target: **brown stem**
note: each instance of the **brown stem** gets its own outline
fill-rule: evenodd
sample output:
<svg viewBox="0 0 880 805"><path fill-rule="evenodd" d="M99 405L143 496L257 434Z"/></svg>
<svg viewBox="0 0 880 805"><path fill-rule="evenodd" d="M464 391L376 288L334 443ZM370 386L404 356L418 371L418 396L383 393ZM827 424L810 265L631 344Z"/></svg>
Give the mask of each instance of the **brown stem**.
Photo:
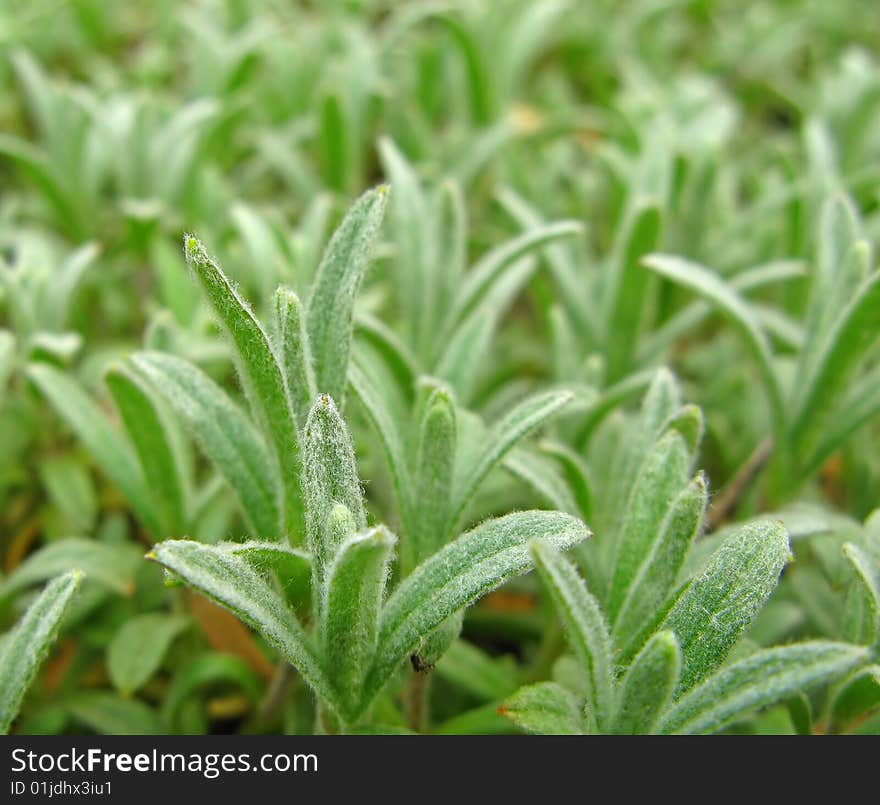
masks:
<svg viewBox="0 0 880 805"><path fill-rule="evenodd" d="M430 679L430 669L412 671L407 688L407 718L410 729L418 733L426 733L428 726L428 711Z"/></svg>
<svg viewBox="0 0 880 805"><path fill-rule="evenodd" d="M717 497L710 508L707 518L707 530L711 532L724 522L736 509L749 486L766 464L770 457L773 449L773 443L771 437L766 437L755 449Z"/></svg>

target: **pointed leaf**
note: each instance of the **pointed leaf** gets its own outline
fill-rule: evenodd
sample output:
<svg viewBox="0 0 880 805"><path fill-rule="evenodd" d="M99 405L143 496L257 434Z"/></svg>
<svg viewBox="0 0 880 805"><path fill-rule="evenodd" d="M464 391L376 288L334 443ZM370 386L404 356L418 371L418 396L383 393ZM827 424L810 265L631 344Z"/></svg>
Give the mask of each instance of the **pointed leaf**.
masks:
<svg viewBox="0 0 880 805"><path fill-rule="evenodd" d="M217 384L193 364L171 355L141 352L132 357L133 365L144 375L184 421L206 455L228 482L238 498L243 512L253 532L263 539L279 539L282 534L280 503L280 481L276 462L250 421L242 411Z"/></svg>
<svg viewBox="0 0 880 805"><path fill-rule="evenodd" d="M310 346L306 329L305 315L299 298L292 290L284 287L278 287L275 297L275 315L277 338L277 350L288 395L300 428L304 425L311 405L317 394Z"/></svg>
<svg viewBox="0 0 880 805"><path fill-rule="evenodd" d="M587 725L576 697L568 690L553 682L543 682L522 688L506 700L499 710L500 714L512 720L517 726L530 733L557 735L582 735L587 731Z"/></svg>
<svg viewBox="0 0 880 805"><path fill-rule="evenodd" d="M248 305L216 262L210 258L202 244L194 236L188 235L184 239L186 258L212 307L235 345L236 366L253 414L268 444L272 446L280 470L284 493L282 512L287 533L295 540L299 532L301 517L300 464L300 446L294 416L280 367L265 331Z"/></svg>
<svg viewBox="0 0 880 805"><path fill-rule="evenodd" d="M115 366L105 375L105 381L140 460L141 467L163 528L162 537L183 533L188 526L186 484L186 470L174 429L174 425L169 419L164 408L155 399L152 391L143 380L124 366Z"/></svg>
<svg viewBox="0 0 880 805"><path fill-rule="evenodd" d="M721 663L734 643L762 608L776 586L782 569L791 557L788 534L782 523L765 521L744 525L726 539L718 549L701 575L692 581L664 621L663 628L674 631L680 643L683 658L679 694L687 691Z"/></svg>
<svg viewBox="0 0 880 805"><path fill-rule="evenodd" d="M370 253L381 224L388 196L388 186L382 185L363 194L354 204L332 237L315 275L307 307L307 326L314 363L316 385L319 393L327 394L342 404L344 400L353 326L353 315L355 300L369 260Z"/></svg>
<svg viewBox="0 0 880 805"><path fill-rule="evenodd" d="M75 569L51 581L25 613L19 622L5 639L0 650L0 734L6 734L20 707L26 693L58 632L63 615L82 579L82 573Z"/></svg>
<svg viewBox="0 0 880 805"><path fill-rule="evenodd" d="M699 734L717 731L733 720L755 709L781 701L815 684L829 683L851 671L867 660L868 653L864 648L840 643L816 641L758 651L745 659L724 668L693 689L664 714L657 730L663 733Z"/></svg>
<svg viewBox="0 0 880 805"><path fill-rule="evenodd" d="M661 631L654 635L637 656L620 682L617 707L610 731L619 734L645 734L650 733L659 715L671 700L678 683L681 661L679 645L673 632Z"/></svg>
<svg viewBox="0 0 880 805"><path fill-rule="evenodd" d="M178 576L195 589L220 604L262 635L266 641L276 649L285 660L295 667L320 697L331 705L335 703L335 697L321 669L318 653L299 622L278 594L246 560L221 546L205 545L190 540L172 540L158 543L148 558L153 559Z"/></svg>
<svg viewBox="0 0 880 805"><path fill-rule="evenodd" d="M187 618L159 613L151 613L137 616L125 622L114 636L107 649L107 669L113 685L124 695L130 695L142 687L159 668L172 642L191 623Z"/></svg>
<svg viewBox="0 0 880 805"><path fill-rule="evenodd" d="M598 601L590 593L571 562L545 543L535 542L531 548L537 569L548 591L565 629L570 646L586 674L587 688L587 711L589 719L601 730L605 730L610 722L613 704L614 671L611 643L607 624Z"/></svg>
<svg viewBox="0 0 880 805"><path fill-rule="evenodd" d="M483 523L449 544L417 568L392 594L382 612L376 658L367 677L363 703L364 707L375 696L402 661L415 650L423 638L450 616L509 579L530 569L533 563L528 547L531 540L542 540L562 551L587 538L591 533L578 519L556 512L529 511L515 513Z"/></svg>
<svg viewBox="0 0 880 805"><path fill-rule="evenodd" d="M378 619L395 538L383 525L355 535L342 544L328 572L326 598L323 609L324 619L322 626L323 654L328 678L336 687L340 701L344 703L350 715L356 715L364 677L376 649Z"/></svg>

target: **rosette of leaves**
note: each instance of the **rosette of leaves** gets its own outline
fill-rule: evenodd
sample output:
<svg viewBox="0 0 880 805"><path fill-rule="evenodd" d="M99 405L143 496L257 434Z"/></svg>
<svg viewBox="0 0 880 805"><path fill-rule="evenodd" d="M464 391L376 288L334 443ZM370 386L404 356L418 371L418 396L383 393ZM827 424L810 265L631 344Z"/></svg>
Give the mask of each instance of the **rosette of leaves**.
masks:
<svg viewBox="0 0 880 805"><path fill-rule="evenodd" d="M599 539L577 550L583 573L559 552L536 543L530 547L539 574L565 628L572 655L556 663L556 679L523 688L507 700L501 711L528 731L571 733L701 733L717 731L760 708L794 698L801 707L803 692L855 675L860 680L874 673L878 655L878 564L876 556L853 544L845 549L857 575L856 605L862 627L848 636L853 642L818 640L757 649L739 640L775 590L781 572L791 557L789 535L782 522L764 519L728 529L719 539L699 540L708 499L707 484L702 474L691 475L700 431L699 411L691 406L681 407L673 377L662 369L652 384L641 411L611 459L610 482L603 492L605 514L596 520L608 526L607 541ZM616 510L621 514L613 524L606 513Z"/></svg>
<svg viewBox="0 0 880 805"><path fill-rule="evenodd" d="M441 388L430 395L424 409L413 491L405 495L408 546L399 551L406 559L393 569L397 537L382 524L369 525L349 432L336 404L345 398L355 296L384 210L387 188L381 186L359 198L331 240L304 306L289 289L278 289L274 331L270 336L219 268L194 238L187 237L184 248L191 267L234 346L239 374L251 409L249 416L201 369L181 358L161 353L137 353L125 367L131 376L164 399L235 493L251 536L250 541L209 545L190 540L160 541L149 554L172 574L229 609L258 632L301 675L317 696L325 729L350 729L369 720L369 708L406 659L420 651L434 657L457 635L456 614L481 595L533 566L527 544L536 539L565 550L590 535L581 521L567 514L549 511L517 512L484 522L461 535L458 530L466 504L479 484L512 445L568 400L567 394L555 393L524 402L497 426L499 440L455 466L454 403ZM139 450L144 477L151 461L156 483L176 477L174 450ZM404 458L393 469L409 491L411 472ZM160 423L149 430L160 446L168 443ZM449 621L449 637L442 630L436 645L424 642ZM385 594L389 577L395 579L392 592Z"/></svg>

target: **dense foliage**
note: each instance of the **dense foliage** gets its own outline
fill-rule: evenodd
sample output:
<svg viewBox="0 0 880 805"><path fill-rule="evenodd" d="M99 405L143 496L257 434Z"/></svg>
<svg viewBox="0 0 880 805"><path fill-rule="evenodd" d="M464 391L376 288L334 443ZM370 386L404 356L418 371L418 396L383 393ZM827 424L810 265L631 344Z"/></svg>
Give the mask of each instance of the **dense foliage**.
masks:
<svg viewBox="0 0 880 805"><path fill-rule="evenodd" d="M0 614L0 730L24 733L387 732L494 733L880 732L880 265L880 27L860 0L648 0L298 3L275 0L104 3L99 0L7 0L0 9Z"/></svg>

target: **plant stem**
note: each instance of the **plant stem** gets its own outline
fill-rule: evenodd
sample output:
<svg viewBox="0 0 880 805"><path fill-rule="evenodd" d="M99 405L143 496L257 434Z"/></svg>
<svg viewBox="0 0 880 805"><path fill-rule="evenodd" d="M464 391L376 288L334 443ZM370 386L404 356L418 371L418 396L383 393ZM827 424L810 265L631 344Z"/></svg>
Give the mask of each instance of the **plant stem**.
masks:
<svg viewBox="0 0 880 805"><path fill-rule="evenodd" d="M258 709L258 717L261 721L266 720L279 708L293 678L293 668L286 662L281 661L277 664L272 678Z"/></svg>
<svg viewBox="0 0 880 805"><path fill-rule="evenodd" d="M413 671L407 687L407 699L406 704L408 725L415 732L422 733L427 731L429 724L429 706L430 670Z"/></svg>

